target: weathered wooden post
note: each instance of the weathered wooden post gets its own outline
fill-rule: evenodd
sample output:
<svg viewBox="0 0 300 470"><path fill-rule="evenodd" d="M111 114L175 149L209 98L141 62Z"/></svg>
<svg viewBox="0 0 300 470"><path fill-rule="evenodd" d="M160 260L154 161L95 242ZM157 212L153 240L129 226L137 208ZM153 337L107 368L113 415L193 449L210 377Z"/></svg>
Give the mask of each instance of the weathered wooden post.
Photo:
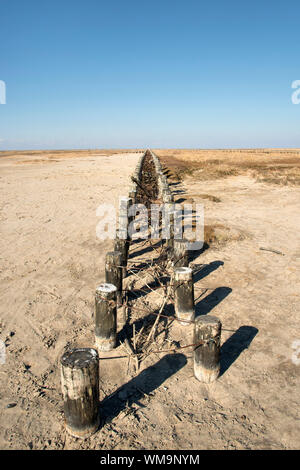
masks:
<svg viewBox="0 0 300 470"><path fill-rule="evenodd" d="M116 237L114 244L114 251L118 251L121 252L121 264L123 272L123 278L127 277L126 276L126 271L128 255L129 247L129 242L127 238L127 230L122 229L124 230L119 229L117 232Z"/></svg>
<svg viewBox="0 0 300 470"><path fill-rule="evenodd" d="M173 249L173 264L174 268L181 267L187 267L189 263L189 259L187 245L187 240L185 239L178 239L174 238Z"/></svg>
<svg viewBox="0 0 300 470"><path fill-rule="evenodd" d="M136 202L137 186L135 183L134 186L133 184L129 191L129 198L132 199L132 204L135 204Z"/></svg>
<svg viewBox="0 0 300 470"><path fill-rule="evenodd" d="M162 180L162 177L163 175L160 169L157 174L157 180L158 188L159 192L158 195L161 199L164 190L169 188L168 187Z"/></svg>
<svg viewBox="0 0 300 470"><path fill-rule="evenodd" d="M181 267L174 270L173 287L174 294L175 300L175 309L176 317L180 320L180 324L187 326L194 320L195 313L194 300L193 272L191 268L187 267Z"/></svg>
<svg viewBox="0 0 300 470"><path fill-rule="evenodd" d="M129 227L131 223L134 219L134 216L130 214L132 214L132 207L135 203L136 199L136 190L133 195L133 198L129 196L129 197L127 200L127 217L128 221L127 230L127 239L130 244L131 237L130 230L129 232Z"/></svg>
<svg viewBox="0 0 300 470"><path fill-rule="evenodd" d="M126 233L126 239L129 240L128 227L133 217L129 217L129 212L130 208L132 205L132 198L128 197L122 197L120 198L119 209L119 232Z"/></svg>
<svg viewBox="0 0 300 470"><path fill-rule="evenodd" d="M122 282L123 278L122 265L122 253L119 251L113 251L106 254L105 269L105 273L106 283L112 284L116 286L117 290L117 305L120 306L122 305Z"/></svg>
<svg viewBox="0 0 300 470"><path fill-rule="evenodd" d="M119 213L121 217L128 217L129 208L130 208L133 202L131 197L120 197L119 206Z"/></svg>
<svg viewBox="0 0 300 470"><path fill-rule="evenodd" d="M206 383L210 383L217 379L220 373L220 357L221 321L216 317L207 315L203 315L196 318L194 325L194 345L200 344L194 348L194 376L200 381Z"/></svg>
<svg viewBox="0 0 300 470"><path fill-rule="evenodd" d="M167 204L167 203L171 203L174 202L174 199L172 194L170 190L168 189L163 189L162 198L163 196L163 202Z"/></svg>
<svg viewBox="0 0 300 470"><path fill-rule="evenodd" d="M104 283L96 288L95 303L95 345L99 351L109 351L116 347L117 327L117 316L116 301L117 287L109 283Z"/></svg>
<svg viewBox="0 0 300 470"><path fill-rule="evenodd" d="M174 207L170 210L169 215L170 213L170 226L169 224L170 232L170 236L167 243L168 249L168 259L172 259L174 246L174 214L175 212Z"/></svg>
<svg viewBox="0 0 300 470"><path fill-rule="evenodd" d="M91 348L77 348L65 352L61 358L61 381L64 404L65 426L68 433L77 438L85 439L94 433L98 429L100 421L99 412L99 359L97 351Z"/></svg>
<svg viewBox="0 0 300 470"><path fill-rule="evenodd" d="M183 213L181 204L176 203L175 205L174 214L174 238L178 240L183 238Z"/></svg>
<svg viewBox="0 0 300 470"><path fill-rule="evenodd" d="M162 240L166 240L166 244L168 249L168 259L172 259L173 255L174 235L174 216L175 210L174 203L166 203L163 205L162 218Z"/></svg>
<svg viewBox="0 0 300 470"><path fill-rule="evenodd" d="M161 178L163 183L166 187L169 187L168 183L168 179L167 178L163 172L162 170L162 174Z"/></svg>
<svg viewBox="0 0 300 470"><path fill-rule="evenodd" d="M158 172L162 170L162 166L160 161L158 157L152 152L151 152L154 162L157 173Z"/></svg>
<svg viewBox="0 0 300 470"><path fill-rule="evenodd" d="M146 152L139 158L134 174L135 178L139 181L141 176L143 163L145 158Z"/></svg>

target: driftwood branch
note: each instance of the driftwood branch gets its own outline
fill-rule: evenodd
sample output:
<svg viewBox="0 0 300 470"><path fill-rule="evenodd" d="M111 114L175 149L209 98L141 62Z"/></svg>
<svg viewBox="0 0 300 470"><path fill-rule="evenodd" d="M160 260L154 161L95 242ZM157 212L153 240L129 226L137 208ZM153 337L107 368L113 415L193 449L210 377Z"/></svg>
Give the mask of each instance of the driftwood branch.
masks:
<svg viewBox="0 0 300 470"><path fill-rule="evenodd" d="M270 252L284 256L284 255L285 254L280 251L270 248L268 248L260 247L259 249L263 251L267 251Z"/></svg>

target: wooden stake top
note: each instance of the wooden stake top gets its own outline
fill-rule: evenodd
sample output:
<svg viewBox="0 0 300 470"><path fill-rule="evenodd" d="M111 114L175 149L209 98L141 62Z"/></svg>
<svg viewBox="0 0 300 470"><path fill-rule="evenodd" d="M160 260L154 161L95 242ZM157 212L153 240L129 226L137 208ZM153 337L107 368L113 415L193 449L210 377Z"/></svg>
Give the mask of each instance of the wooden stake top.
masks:
<svg viewBox="0 0 300 470"><path fill-rule="evenodd" d="M98 362L99 358L97 350L92 348L74 348L64 353L61 358L61 362L62 366L67 367L73 369L81 369L86 368L90 366L92 362Z"/></svg>
<svg viewBox="0 0 300 470"><path fill-rule="evenodd" d="M108 283L101 283L96 289L96 293L100 294L107 293L111 293L117 291L117 287L115 285Z"/></svg>
<svg viewBox="0 0 300 470"><path fill-rule="evenodd" d="M120 202L124 202L123 201L128 203L129 202L130 202L132 198L127 196L121 196L119 199Z"/></svg>
<svg viewBox="0 0 300 470"><path fill-rule="evenodd" d="M175 279L178 280L188 280L192 279L192 274L193 272L191 268L187 267L178 267L180 268L175 268L174 271Z"/></svg>

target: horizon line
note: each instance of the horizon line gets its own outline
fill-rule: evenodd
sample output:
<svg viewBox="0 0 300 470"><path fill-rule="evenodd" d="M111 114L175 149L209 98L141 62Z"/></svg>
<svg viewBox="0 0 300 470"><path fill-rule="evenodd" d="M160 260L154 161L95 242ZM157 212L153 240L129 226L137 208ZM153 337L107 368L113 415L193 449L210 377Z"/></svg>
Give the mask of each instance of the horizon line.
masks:
<svg viewBox="0 0 300 470"><path fill-rule="evenodd" d="M106 151L110 150L122 151L126 150L133 151L146 151L147 149L160 150L184 150L197 151L201 150L205 151L214 150L219 151L221 150L226 151L265 150L287 150L294 151L299 150L300 152L300 147L107 147L99 148L101 147L93 148L71 148L56 148L38 149L34 148L20 149L1 149L0 153L14 152L18 153L23 152L71 152L79 151L83 152L88 151Z"/></svg>

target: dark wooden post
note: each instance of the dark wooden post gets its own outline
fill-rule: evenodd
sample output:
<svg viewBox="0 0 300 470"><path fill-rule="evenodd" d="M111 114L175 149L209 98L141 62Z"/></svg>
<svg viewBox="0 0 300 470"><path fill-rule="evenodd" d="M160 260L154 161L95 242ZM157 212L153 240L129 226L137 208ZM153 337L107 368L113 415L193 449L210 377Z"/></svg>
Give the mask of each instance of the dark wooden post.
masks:
<svg viewBox="0 0 300 470"><path fill-rule="evenodd" d="M99 412L99 359L97 351L91 348L79 348L66 351L61 358L61 381L64 404L65 426L68 433L77 438L86 438L93 434L98 428L100 423Z"/></svg>
<svg viewBox="0 0 300 470"><path fill-rule="evenodd" d="M116 301L117 288L112 284L104 283L96 288L95 303L95 345L99 351L108 351L116 347L117 316Z"/></svg>
<svg viewBox="0 0 300 470"><path fill-rule="evenodd" d="M180 321L181 324L187 326L194 320L195 313L194 302L194 292L193 277L193 273L192 268L186 267L175 268L174 273L173 286L175 301L175 310L176 316Z"/></svg>
<svg viewBox="0 0 300 470"><path fill-rule="evenodd" d="M109 283L115 285L117 289L117 302L118 306L122 306L122 282L123 278L122 265L122 253L119 251L115 251L111 252L108 252L106 255L105 269L106 283Z"/></svg>
<svg viewBox="0 0 300 470"><path fill-rule="evenodd" d="M173 254L173 264L174 268L181 267L187 267L189 263L188 251L187 246L187 240L185 239L178 239L174 238L174 240L173 247L174 245Z"/></svg>
<svg viewBox="0 0 300 470"><path fill-rule="evenodd" d="M206 383L211 383L218 378L220 371L220 351L221 329L222 326L220 320L216 317L207 315L203 315L196 318L194 326L194 344L203 343L195 346L194 353L194 376L200 381Z"/></svg>

